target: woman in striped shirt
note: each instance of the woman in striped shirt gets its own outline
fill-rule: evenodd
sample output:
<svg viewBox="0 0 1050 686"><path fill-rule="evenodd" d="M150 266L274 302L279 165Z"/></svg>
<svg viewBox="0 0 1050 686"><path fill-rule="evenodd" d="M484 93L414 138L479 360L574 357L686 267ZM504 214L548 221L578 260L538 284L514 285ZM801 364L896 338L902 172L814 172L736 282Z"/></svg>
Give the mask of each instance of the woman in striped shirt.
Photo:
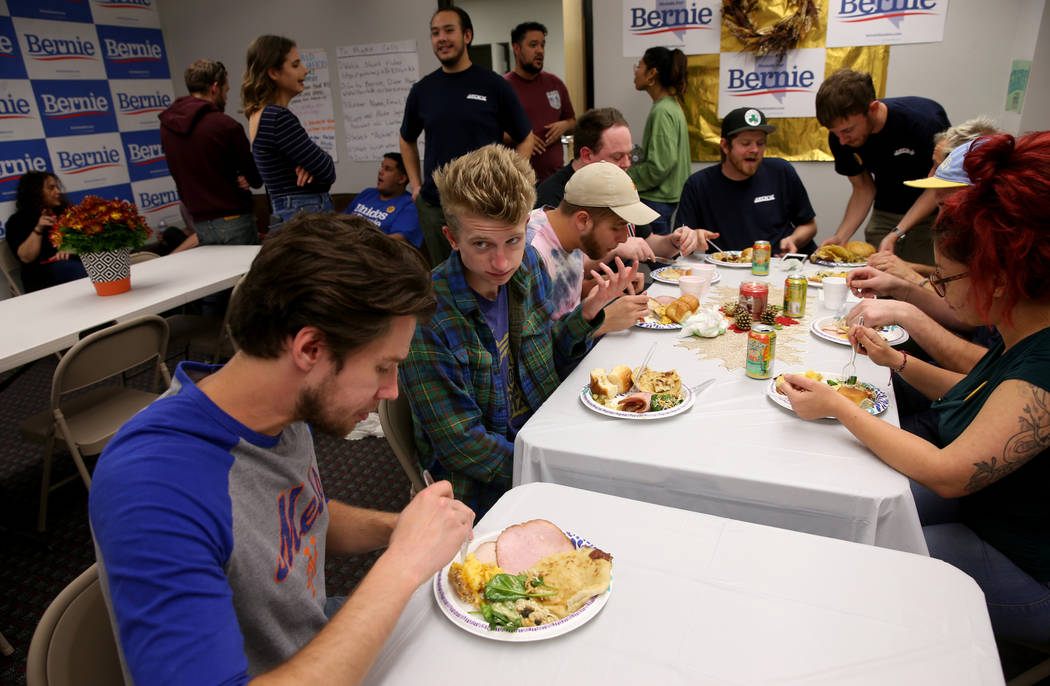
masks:
<svg viewBox="0 0 1050 686"><path fill-rule="evenodd" d="M266 186L274 212L282 224L301 212L319 212L334 211L328 191L335 179L334 163L330 156L312 141L295 115L287 107L292 98L302 92L308 70L301 60L295 42L283 37L263 34L249 46L241 91L242 104L249 121L249 136L255 161Z"/></svg>

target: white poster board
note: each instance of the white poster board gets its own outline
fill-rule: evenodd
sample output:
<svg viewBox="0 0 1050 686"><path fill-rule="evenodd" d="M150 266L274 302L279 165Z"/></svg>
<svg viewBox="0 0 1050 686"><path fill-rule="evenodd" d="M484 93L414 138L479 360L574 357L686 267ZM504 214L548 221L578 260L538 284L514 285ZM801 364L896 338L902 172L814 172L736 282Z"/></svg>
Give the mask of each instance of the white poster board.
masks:
<svg viewBox="0 0 1050 686"><path fill-rule="evenodd" d="M344 46L337 48L338 69L348 154L352 161L379 161L385 153L399 151L399 133L407 97L412 86L419 78L418 57L414 40Z"/></svg>
<svg viewBox="0 0 1050 686"><path fill-rule="evenodd" d="M749 52L722 53L720 57L718 115L721 119L729 112L740 107L753 107L761 110L770 118L815 116L815 96L824 78L825 51L822 47L787 51L782 61L776 54L759 57Z"/></svg>
<svg viewBox="0 0 1050 686"><path fill-rule="evenodd" d="M332 157L333 162L338 161L335 134L335 126L327 54L323 49L299 49L300 57L308 71L303 91L290 102L289 108L298 118L312 141Z"/></svg>
<svg viewBox="0 0 1050 686"><path fill-rule="evenodd" d="M641 56L648 48L658 46L681 49L687 55L719 53L720 49L721 23L721 10L722 4L720 0L622 0L623 56Z"/></svg>
<svg viewBox="0 0 1050 686"><path fill-rule="evenodd" d="M839 0L829 3L826 48L839 47L937 42L943 41L945 20L948 8L948 0L914 0L904 3L893 2L889 3L872 0Z"/></svg>

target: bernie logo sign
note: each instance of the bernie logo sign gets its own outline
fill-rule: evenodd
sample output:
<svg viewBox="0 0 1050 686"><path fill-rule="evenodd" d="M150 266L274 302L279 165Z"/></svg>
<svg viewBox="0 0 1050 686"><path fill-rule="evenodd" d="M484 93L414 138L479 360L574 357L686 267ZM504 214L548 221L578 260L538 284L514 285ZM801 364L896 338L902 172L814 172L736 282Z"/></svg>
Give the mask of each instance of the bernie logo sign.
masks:
<svg viewBox="0 0 1050 686"><path fill-rule="evenodd" d="M128 145L129 158L129 162L135 165L146 165L165 160L165 156L160 144L140 144L132 143Z"/></svg>
<svg viewBox="0 0 1050 686"><path fill-rule="evenodd" d="M710 7L704 7L698 10L694 2L688 7L681 1L670 0L657 3L657 8L652 10L642 7L629 7L630 20L629 29L633 36L648 36L666 33L677 33L680 39L687 30L712 30L713 13Z"/></svg>
<svg viewBox="0 0 1050 686"><path fill-rule="evenodd" d="M0 34L0 57L9 58L15 58L14 42L9 36Z"/></svg>
<svg viewBox="0 0 1050 686"><path fill-rule="evenodd" d="M138 193L139 199L137 205L140 210L145 213L154 213L172 207L177 206L180 201L176 190L166 191L153 193L145 192Z"/></svg>
<svg viewBox="0 0 1050 686"><path fill-rule="evenodd" d="M149 40L137 42L118 41L107 37L103 42L106 54L106 58L115 63L142 62L146 61L157 62L161 61L163 57L163 51L161 46Z"/></svg>
<svg viewBox="0 0 1050 686"><path fill-rule="evenodd" d="M17 119L32 119L32 113L31 104L28 99L15 97L13 94L8 93L7 95L0 97L0 120Z"/></svg>
<svg viewBox="0 0 1050 686"><path fill-rule="evenodd" d="M172 103L171 96L159 91L149 94L136 94L119 92L115 93L119 113L123 115L139 115L154 112L162 112Z"/></svg>
<svg viewBox="0 0 1050 686"><path fill-rule="evenodd" d="M57 153L60 172L67 174L79 174L100 169L120 166L121 156L117 149L112 149L103 145L100 149L83 152L61 151Z"/></svg>
<svg viewBox="0 0 1050 686"><path fill-rule="evenodd" d="M882 19L888 19L898 30L904 18L911 16L936 15L937 0L840 0L836 18L846 23L867 22Z"/></svg>
<svg viewBox="0 0 1050 686"><path fill-rule="evenodd" d="M51 93L44 93L40 96L43 109L44 116L54 119L64 119L92 115L103 115L110 111L110 105L107 97L96 95L93 91L83 96L62 97Z"/></svg>
<svg viewBox="0 0 1050 686"><path fill-rule="evenodd" d="M20 155L9 158L0 158L0 184L9 182L20 179L23 175L30 171L47 171L48 166L47 161L44 157L27 152Z"/></svg>
<svg viewBox="0 0 1050 686"><path fill-rule="evenodd" d="M95 60L95 47L93 43L78 36L71 39L43 37L35 34L25 33L28 57L40 61L83 60Z"/></svg>
<svg viewBox="0 0 1050 686"><path fill-rule="evenodd" d="M788 93L813 93L816 77L812 70L804 69L800 70L797 65L789 69L764 67L760 65L752 71L736 68L729 68L727 92L736 97L750 97L762 95L771 95L780 103Z"/></svg>
<svg viewBox="0 0 1050 686"><path fill-rule="evenodd" d="M97 7L113 9L143 9L148 10L152 8L152 0L107 0L104 2L96 2Z"/></svg>

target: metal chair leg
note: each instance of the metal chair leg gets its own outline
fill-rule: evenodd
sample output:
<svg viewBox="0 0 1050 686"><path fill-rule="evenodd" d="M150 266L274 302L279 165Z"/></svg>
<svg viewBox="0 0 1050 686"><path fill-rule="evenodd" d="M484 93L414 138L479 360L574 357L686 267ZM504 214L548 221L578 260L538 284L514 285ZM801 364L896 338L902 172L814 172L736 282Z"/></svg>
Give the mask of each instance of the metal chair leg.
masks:
<svg viewBox="0 0 1050 686"><path fill-rule="evenodd" d="M52 466L55 438L53 431L48 440L45 450L42 475L41 479L40 502L39 506L37 528L38 532L43 533L46 529L47 508L50 489Z"/></svg>

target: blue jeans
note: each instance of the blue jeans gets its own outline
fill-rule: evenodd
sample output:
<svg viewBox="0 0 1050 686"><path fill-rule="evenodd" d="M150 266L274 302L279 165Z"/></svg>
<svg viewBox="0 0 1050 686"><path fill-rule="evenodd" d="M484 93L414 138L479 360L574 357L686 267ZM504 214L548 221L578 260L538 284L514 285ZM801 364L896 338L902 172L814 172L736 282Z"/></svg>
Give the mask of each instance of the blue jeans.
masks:
<svg viewBox="0 0 1050 686"><path fill-rule="evenodd" d="M243 214L234 216L218 218L194 223L194 228L197 234L200 245L252 245L260 243L254 215L250 214Z"/></svg>
<svg viewBox="0 0 1050 686"><path fill-rule="evenodd" d="M650 229L653 234L662 235L667 235L672 231L671 220L678 203L665 203L643 199L643 203L655 211L659 213L660 217L649 224Z"/></svg>
<svg viewBox="0 0 1050 686"><path fill-rule="evenodd" d="M328 193L315 193L313 194L298 194L272 197L271 201L277 220L271 216L270 232L271 234L277 230L284 224L300 213L332 212L334 209L331 197Z"/></svg>
<svg viewBox="0 0 1050 686"><path fill-rule="evenodd" d="M984 593L994 633L998 636L1014 640L1044 643L1050 642L1050 586L1036 580L1018 567L1002 553L978 537L970 528L958 521L959 511L958 501L941 498L921 485L912 482L912 488L926 540L931 557L942 560L961 570L975 580Z"/></svg>

